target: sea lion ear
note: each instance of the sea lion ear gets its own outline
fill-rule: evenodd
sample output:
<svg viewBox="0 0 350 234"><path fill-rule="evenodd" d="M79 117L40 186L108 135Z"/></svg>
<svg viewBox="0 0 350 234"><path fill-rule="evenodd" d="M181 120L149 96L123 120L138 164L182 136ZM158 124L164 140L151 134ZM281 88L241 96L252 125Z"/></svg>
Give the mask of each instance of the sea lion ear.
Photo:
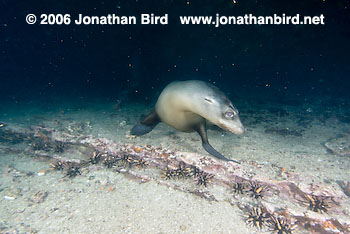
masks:
<svg viewBox="0 0 350 234"><path fill-rule="evenodd" d="M211 99L206 97L207 98L204 98L205 101L209 103L213 103L213 99L212 101Z"/></svg>

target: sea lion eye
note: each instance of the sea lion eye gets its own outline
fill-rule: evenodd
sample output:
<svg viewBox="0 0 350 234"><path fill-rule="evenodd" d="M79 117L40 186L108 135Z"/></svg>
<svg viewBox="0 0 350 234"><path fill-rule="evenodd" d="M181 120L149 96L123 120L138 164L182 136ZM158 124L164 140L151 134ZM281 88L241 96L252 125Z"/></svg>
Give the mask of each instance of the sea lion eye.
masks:
<svg viewBox="0 0 350 234"><path fill-rule="evenodd" d="M235 113L230 111L227 111L225 114L225 118L229 119L233 119L235 115Z"/></svg>
<svg viewBox="0 0 350 234"><path fill-rule="evenodd" d="M204 98L204 100L210 103L214 102L212 100L208 98Z"/></svg>

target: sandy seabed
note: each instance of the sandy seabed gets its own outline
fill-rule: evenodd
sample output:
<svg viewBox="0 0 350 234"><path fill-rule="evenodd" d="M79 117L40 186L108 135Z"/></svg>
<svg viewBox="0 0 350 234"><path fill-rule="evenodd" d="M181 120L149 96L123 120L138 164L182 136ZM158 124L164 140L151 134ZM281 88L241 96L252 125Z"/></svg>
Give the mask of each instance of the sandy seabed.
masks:
<svg viewBox="0 0 350 234"><path fill-rule="evenodd" d="M246 224L243 211L236 206L224 201L215 202L162 185L152 180L143 184L124 175L102 167L90 167L74 178L65 177L65 173L49 170L49 162L26 154L13 154L0 151L0 167L1 171L0 186L0 229L2 233L194 233L269 233L267 228L259 230ZM325 185L342 193L341 222L350 220L350 200L339 185L350 180L350 157L346 154L340 155L327 146L326 142L333 142L336 138L350 136L350 124L342 119L342 114L337 110L329 109L325 117L324 106L314 104L310 106L299 106L287 105L282 107L278 105L250 103L248 107L240 108L241 118L248 130L243 136L235 136L212 127L208 132L210 143L227 157L240 160L250 173L249 178L262 177L277 181L289 180L288 174L299 178L300 183L306 184ZM139 120L141 114L146 114L151 108L138 105L122 105L117 108L111 103L106 103L102 106L97 102L81 107L62 107L47 109L41 107L3 108L0 117L0 122L16 124L26 127L33 125L44 125L77 128L85 134L89 134L110 139L116 142L154 146L207 155L203 148L198 135L178 132L163 124L158 125L150 134L134 139L126 138L128 130ZM346 150L347 145L331 145L335 148ZM309 233L297 228L292 233ZM299 207L309 213L307 207ZM235 200L242 198L232 195ZM76 158L77 154L69 157ZM326 216L333 218L332 214ZM69 151L64 153L69 156Z"/></svg>

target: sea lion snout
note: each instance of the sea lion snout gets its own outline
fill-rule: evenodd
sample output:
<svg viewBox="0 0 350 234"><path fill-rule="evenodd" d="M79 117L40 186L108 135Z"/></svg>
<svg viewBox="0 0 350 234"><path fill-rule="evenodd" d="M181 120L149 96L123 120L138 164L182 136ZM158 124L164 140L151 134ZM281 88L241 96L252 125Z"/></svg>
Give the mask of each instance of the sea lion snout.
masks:
<svg viewBox="0 0 350 234"><path fill-rule="evenodd" d="M225 97L215 106L211 105L212 107L210 110L211 116L208 116L207 120L208 119L219 127L231 133L238 135L240 135L244 133L246 129L245 128L241 121L239 116L239 112L235 106Z"/></svg>
<svg viewBox="0 0 350 234"><path fill-rule="evenodd" d="M243 125L238 116L235 119L231 120L221 119L217 125L221 128L231 133L238 135L242 135L246 130L246 129Z"/></svg>
<svg viewBox="0 0 350 234"><path fill-rule="evenodd" d="M231 132L234 134L238 135L242 135L246 130L246 129L243 125L240 127L236 128Z"/></svg>
<svg viewBox="0 0 350 234"><path fill-rule="evenodd" d="M232 129L232 133L233 133L237 135L242 135L246 130L246 129L240 120L240 119L238 116L237 118L233 120Z"/></svg>

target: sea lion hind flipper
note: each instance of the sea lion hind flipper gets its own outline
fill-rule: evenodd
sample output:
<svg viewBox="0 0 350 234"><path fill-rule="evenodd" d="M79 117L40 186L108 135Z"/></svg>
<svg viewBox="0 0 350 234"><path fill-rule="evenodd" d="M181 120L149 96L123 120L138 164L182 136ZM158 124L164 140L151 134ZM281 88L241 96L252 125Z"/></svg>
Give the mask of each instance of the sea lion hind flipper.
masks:
<svg viewBox="0 0 350 234"><path fill-rule="evenodd" d="M206 129L206 125L204 121L203 123L201 123L199 127L196 128L197 133L198 132L202 139L202 145L203 147L208 153L217 158L226 161L231 161L240 164L240 162L238 161L229 159L224 156L213 148L209 143L207 136Z"/></svg>
<svg viewBox="0 0 350 234"><path fill-rule="evenodd" d="M131 136L132 135L140 136L148 133L151 131L152 131L153 127L151 126L149 126L141 124L137 124L135 125L134 125L130 132Z"/></svg>
<svg viewBox="0 0 350 234"><path fill-rule="evenodd" d="M160 119L154 109L149 115L144 118L141 122L133 126L133 127L130 132L131 136L132 135L140 136L148 133L160 122Z"/></svg>

